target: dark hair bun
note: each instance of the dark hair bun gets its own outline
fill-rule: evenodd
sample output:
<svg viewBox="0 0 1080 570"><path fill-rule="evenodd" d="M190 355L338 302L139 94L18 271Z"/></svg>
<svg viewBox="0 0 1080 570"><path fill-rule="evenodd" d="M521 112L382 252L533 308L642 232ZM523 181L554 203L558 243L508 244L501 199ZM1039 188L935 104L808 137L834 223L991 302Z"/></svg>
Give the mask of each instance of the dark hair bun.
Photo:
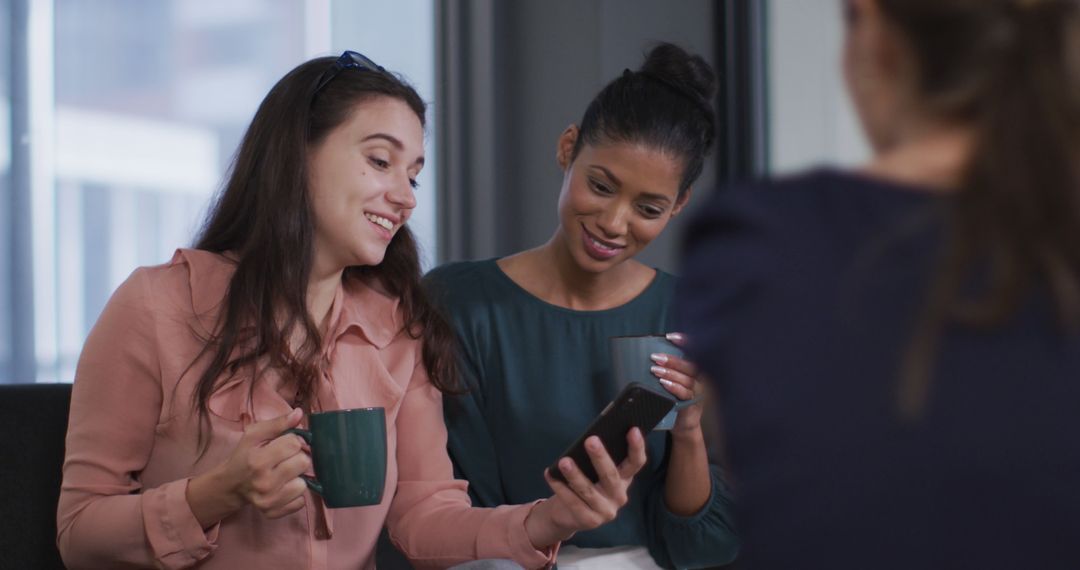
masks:
<svg viewBox="0 0 1080 570"><path fill-rule="evenodd" d="M704 161L714 142L716 117L712 101L717 87L717 77L704 59L669 43L662 43L651 49L644 64L637 72L626 71L605 86L589 104L581 121L579 134L572 156L576 157L582 147L607 142L626 142L641 143L683 159L684 166L679 188L681 198L702 172Z"/></svg>
<svg viewBox="0 0 1080 570"><path fill-rule="evenodd" d="M700 55L692 55L678 46L668 43L660 43L647 53L645 62L639 71L655 78L682 92L688 97L700 103L706 108L710 108L717 89L717 78L710 65Z"/></svg>

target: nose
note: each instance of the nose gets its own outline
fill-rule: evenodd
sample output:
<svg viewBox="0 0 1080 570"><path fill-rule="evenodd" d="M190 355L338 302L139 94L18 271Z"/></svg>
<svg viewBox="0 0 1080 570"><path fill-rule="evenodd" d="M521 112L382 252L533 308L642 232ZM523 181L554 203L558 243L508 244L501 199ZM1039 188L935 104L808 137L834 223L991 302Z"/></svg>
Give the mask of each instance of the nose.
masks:
<svg viewBox="0 0 1080 570"><path fill-rule="evenodd" d="M629 215L629 205L620 202L616 202L603 209L597 219L597 226L605 235L602 237L611 238L617 238L626 234L627 230Z"/></svg>
<svg viewBox="0 0 1080 570"><path fill-rule="evenodd" d="M414 190L408 176L405 175L402 182L394 185L394 188L387 192L386 196L388 201L392 204L403 209L413 209L416 205L416 199Z"/></svg>

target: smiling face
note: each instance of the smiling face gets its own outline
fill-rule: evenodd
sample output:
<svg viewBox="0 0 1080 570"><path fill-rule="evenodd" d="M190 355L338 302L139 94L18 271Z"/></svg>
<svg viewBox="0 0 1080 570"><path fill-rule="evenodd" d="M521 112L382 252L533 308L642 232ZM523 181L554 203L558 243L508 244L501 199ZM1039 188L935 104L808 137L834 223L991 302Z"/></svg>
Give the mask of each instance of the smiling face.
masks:
<svg viewBox="0 0 1080 570"><path fill-rule="evenodd" d="M309 151L309 197L315 225L315 267L317 271L336 271L348 266L380 264L392 238L407 220L416 204L414 192L415 180L424 164L423 129L418 117L404 101L388 97L379 97L358 103L349 117Z"/></svg>
<svg viewBox="0 0 1080 570"><path fill-rule="evenodd" d="M559 201L560 230L573 260L584 270L591 272L603 272L633 257L661 233L672 217L682 209L690 194L689 189L679 198L678 191L684 166L682 160L646 146L632 143L606 143L595 146L584 144L574 159L570 159L578 132L576 127L569 127L560 138L557 157L564 170L564 179Z"/></svg>

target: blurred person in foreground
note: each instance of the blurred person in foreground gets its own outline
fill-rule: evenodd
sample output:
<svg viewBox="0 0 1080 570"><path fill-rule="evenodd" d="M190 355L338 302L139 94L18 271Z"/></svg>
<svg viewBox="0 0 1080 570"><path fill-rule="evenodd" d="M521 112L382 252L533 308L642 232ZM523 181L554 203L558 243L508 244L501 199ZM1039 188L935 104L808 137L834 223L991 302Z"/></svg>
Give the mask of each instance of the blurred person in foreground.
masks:
<svg viewBox="0 0 1080 570"><path fill-rule="evenodd" d="M875 156L856 172L823 169L719 192L690 226L678 312L689 335L690 355L718 385L747 568L1080 568L1080 554L1072 543L1080 533L1080 327L1080 127L1078 2L1061 0L847 0L844 63L848 87Z"/></svg>

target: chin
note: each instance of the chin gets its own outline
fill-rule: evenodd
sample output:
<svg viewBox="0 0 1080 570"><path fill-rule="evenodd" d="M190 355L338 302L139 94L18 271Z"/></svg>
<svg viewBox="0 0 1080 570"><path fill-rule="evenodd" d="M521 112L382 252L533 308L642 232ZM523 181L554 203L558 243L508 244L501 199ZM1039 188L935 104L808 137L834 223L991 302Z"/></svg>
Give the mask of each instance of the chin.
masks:
<svg viewBox="0 0 1080 570"><path fill-rule="evenodd" d="M627 259L621 255L603 261L597 260L582 249L575 250L572 256L580 269L586 272L600 274L618 265Z"/></svg>
<svg viewBox="0 0 1080 570"><path fill-rule="evenodd" d="M353 258L353 265L358 266L376 266L381 264L385 258L385 250L377 252L371 251L365 251L361 250L354 253Z"/></svg>
<svg viewBox="0 0 1080 570"><path fill-rule="evenodd" d="M385 255L381 255L377 256L369 256L363 265L370 266L374 267L382 264L385 259Z"/></svg>

